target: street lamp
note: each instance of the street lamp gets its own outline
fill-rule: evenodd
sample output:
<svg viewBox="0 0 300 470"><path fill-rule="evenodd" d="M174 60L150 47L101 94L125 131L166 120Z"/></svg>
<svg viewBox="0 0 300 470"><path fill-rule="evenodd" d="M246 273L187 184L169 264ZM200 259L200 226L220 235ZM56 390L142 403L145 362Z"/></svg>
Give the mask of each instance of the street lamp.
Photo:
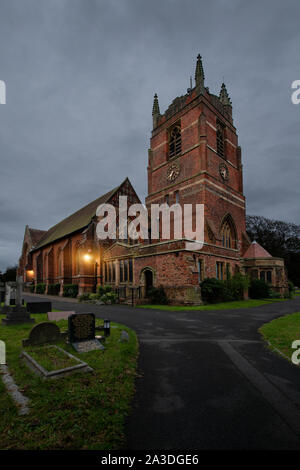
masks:
<svg viewBox="0 0 300 470"><path fill-rule="evenodd" d="M104 336L106 337L110 336L110 320L106 319L104 321L104 327L103 325L104 332Z"/></svg>

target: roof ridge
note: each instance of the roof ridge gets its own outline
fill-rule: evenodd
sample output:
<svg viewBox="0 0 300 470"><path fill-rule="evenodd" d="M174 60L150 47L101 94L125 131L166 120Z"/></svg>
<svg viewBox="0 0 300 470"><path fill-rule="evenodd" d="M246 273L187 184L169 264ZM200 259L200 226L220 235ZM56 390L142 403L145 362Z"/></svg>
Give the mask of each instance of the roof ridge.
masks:
<svg viewBox="0 0 300 470"><path fill-rule="evenodd" d="M127 179L131 185L128 177L126 177L123 182L114 188L100 196L94 200L84 206L63 219L56 224L49 228L41 238L35 247L37 249L78 230L88 225L88 224L91 219L99 204L107 202L124 184ZM73 225L67 230L54 234L58 231L59 227L63 227L67 223L72 224L72 221L74 221ZM83 220L77 222L76 218L77 219L81 219ZM97 206L95 209L94 211L94 206Z"/></svg>

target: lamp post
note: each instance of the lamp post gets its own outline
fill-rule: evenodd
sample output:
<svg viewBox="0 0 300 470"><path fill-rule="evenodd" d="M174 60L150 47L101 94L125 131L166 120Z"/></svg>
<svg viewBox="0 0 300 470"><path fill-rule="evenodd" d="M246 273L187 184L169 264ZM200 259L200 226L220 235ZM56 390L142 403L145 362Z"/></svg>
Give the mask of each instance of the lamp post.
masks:
<svg viewBox="0 0 300 470"><path fill-rule="evenodd" d="M106 337L110 336L110 320L106 319L104 321L104 327L103 325L104 332L104 336Z"/></svg>

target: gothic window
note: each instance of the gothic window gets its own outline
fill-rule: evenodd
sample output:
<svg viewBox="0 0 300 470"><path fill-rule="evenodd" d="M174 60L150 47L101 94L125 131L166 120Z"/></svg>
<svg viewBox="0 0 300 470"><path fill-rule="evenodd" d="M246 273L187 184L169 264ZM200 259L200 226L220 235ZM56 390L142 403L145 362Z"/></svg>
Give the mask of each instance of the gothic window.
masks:
<svg viewBox="0 0 300 470"><path fill-rule="evenodd" d="M203 279L203 263L201 259L198 259L198 281L200 284Z"/></svg>
<svg viewBox="0 0 300 470"><path fill-rule="evenodd" d="M219 122L217 122L216 140L217 142L217 152L219 156L224 157L224 147L225 149L224 140L224 126Z"/></svg>
<svg viewBox="0 0 300 470"><path fill-rule="evenodd" d="M125 260L124 263L124 281L127 282L128 280L128 260Z"/></svg>
<svg viewBox="0 0 300 470"><path fill-rule="evenodd" d="M222 262L216 262L216 278L220 280L223 280L224 276L224 263Z"/></svg>
<svg viewBox="0 0 300 470"><path fill-rule="evenodd" d="M132 259L129 259L129 282L132 282L133 280L133 266Z"/></svg>
<svg viewBox="0 0 300 470"><path fill-rule="evenodd" d="M181 130L180 128L177 124L176 126L172 128L169 134L169 158L171 158L177 156L181 154Z"/></svg>
<svg viewBox="0 0 300 470"><path fill-rule="evenodd" d="M123 274L123 261L120 260L119 263L119 278L120 282L123 282L124 281Z"/></svg>
<svg viewBox="0 0 300 470"><path fill-rule="evenodd" d="M176 191L175 194L175 201L177 205L179 202L179 191Z"/></svg>
<svg viewBox="0 0 300 470"><path fill-rule="evenodd" d="M221 234L222 246L226 248L236 248L236 242L235 229L233 223L230 219L230 217L226 218L222 225Z"/></svg>
<svg viewBox="0 0 300 470"><path fill-rule="evenodd" d="M60 248L58 252L58 276L62 276L63 274L63 252L61 248Z"/></svg>

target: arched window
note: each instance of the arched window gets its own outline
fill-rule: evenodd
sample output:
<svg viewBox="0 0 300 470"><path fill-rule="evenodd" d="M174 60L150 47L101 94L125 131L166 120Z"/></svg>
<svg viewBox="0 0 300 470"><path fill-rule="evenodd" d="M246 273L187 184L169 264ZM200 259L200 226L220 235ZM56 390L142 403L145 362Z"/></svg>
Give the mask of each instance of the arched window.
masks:
<svg viewBox="0 0 300 470"><path fill-rule="evenodd" d="M236 232L233 221L232 221L230 217L226 217L222 225L221 234L221 236L222 246L226 248L236 248Z"/></svg>
<svg viewBox="0 0 300 470"><path fill-rule="evenodd" d="M219 122L217 122L216 140L217 142L217 153L222 157L224 157L224 126Z"/></svg>
<svg viewBox="0 0 300 470"><path fill-rule="evenodd" d="M57 257L58 263L58 276L62 276L63 274L63 252L61 248L58 251L58 259Z"/></svg>
<svg viewBox="0 0 300 470"><path fill-rule="evenodd" d="M170 132L169 137L169 158L171 158L180 154L181 152L181 130L179 126L175 126Z"/></svg>

